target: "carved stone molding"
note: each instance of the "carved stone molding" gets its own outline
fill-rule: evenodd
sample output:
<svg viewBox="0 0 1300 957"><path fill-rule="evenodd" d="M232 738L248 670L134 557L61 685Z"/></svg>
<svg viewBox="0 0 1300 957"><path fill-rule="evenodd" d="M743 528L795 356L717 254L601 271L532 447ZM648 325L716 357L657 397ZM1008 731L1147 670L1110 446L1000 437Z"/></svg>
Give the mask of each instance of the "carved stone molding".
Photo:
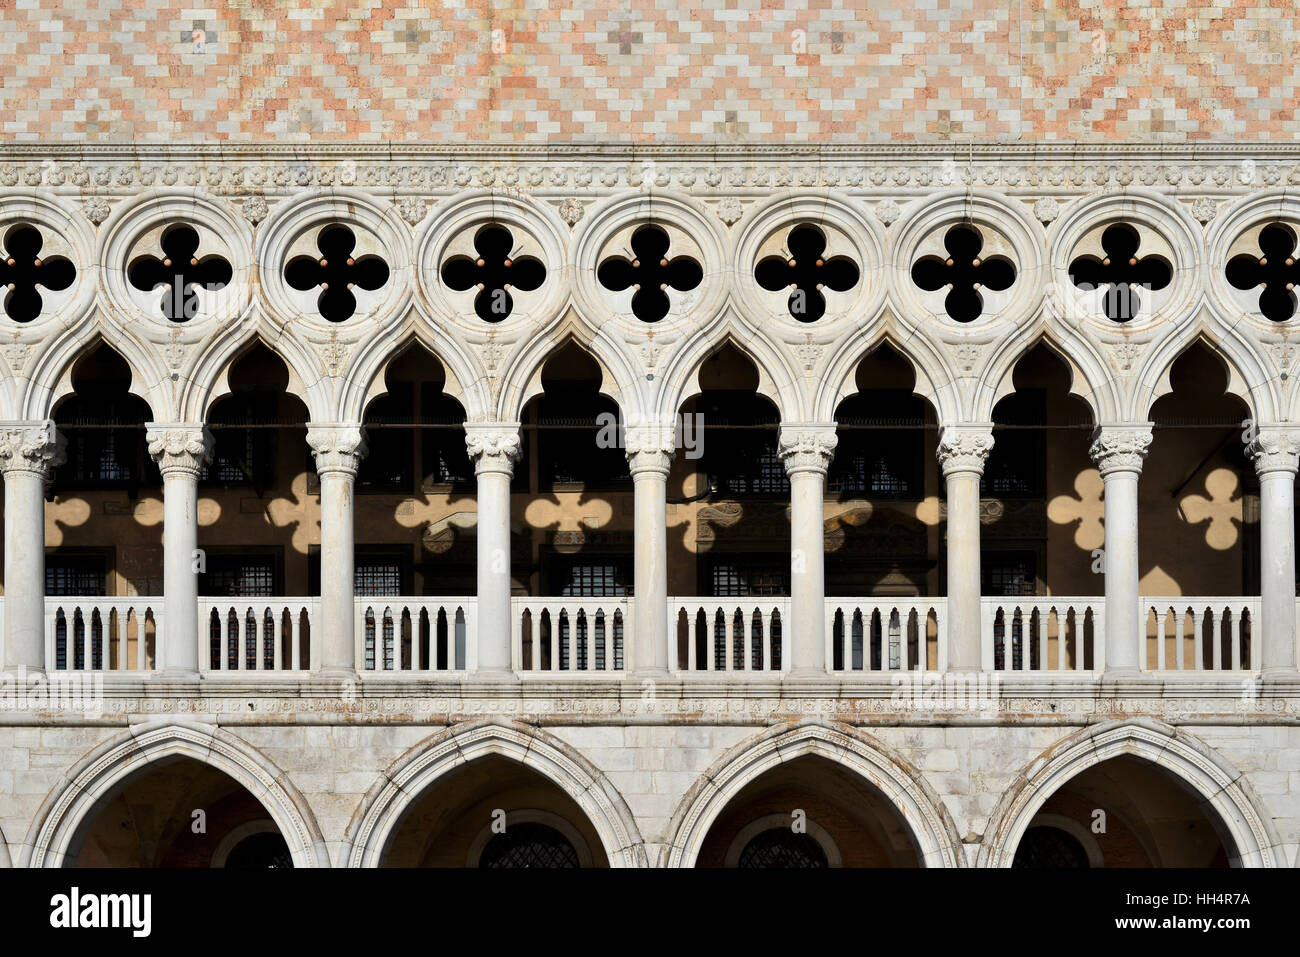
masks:
<svg viewBox="0 0 1300 957"><path fill-rule="evenodd" d="M313 453L318 474L322 475L333 472L339 472L355 475L367 451L366 435L363 427L356 424L339 424L335 425L309 426L307 433L307 442Z"/></svg>
<svg viewBox="0 0 1300 957"><path fill-rule="evenodd" d="M1151 425L1135 424L1120 425L1105 425L1098 428L1094 433L1089 453L1103 477L1112 472L1126 471L1140 472L1152 439Z"/></svg>
<svg viewBox="0 0 1300 957"><path fill-rule="evenodd" d="M627 427L624 438L624 449L631 473L634 478L640 473L655 473L666 476L670 470L675 455L677 438L674 426L662 424L641 424Z"/></svg>
<svg viewBox="0 0 1300 957"><path fill-rule="evenodd" d="M53 470L66 461L65 451L66 439L58 431L52 419L39 422L16 422L0 423L0 472L6 473L23 471L36 473L47 479L51 477Z"/></svg>
<svg viewBox="0 0 1300 957"><path fill-rule="evenodd" d="M467 425L465 430L468 454L475 464L476 474L498 471L512 476L514 464L521 456L521 445L518 423L494 424Z"/></svg>
<svg viewBox="0 0 1300 957"><path fill-rule="evenodd" d="M203 467L212 459L213 442L211 432L201 423L178 423L174 424L148 423L146 437L148 452L158 465L164 476L170 473L188 473L197 479Z"/></svg>
<svg viewBox="0 0 1300 957"><path fill-rule="evenodd" d="M1300 467L1300 429L1281 427L1264 427L1259 429L1254 440L1247 444L1247 455L1253 460L1257 473L1261 476L1271 472L1288 472L1294 475Z"/></svg>
<svg viewBox="0 0 1300 957"><path fill-rule="evenodd" d="M787 473L792 476L800 472L814 472L825 475L833 456L838 441L834 425L782 425L778 440L778 454L785 466Z"/></svg>
<svg viewBox="0 0 1300 957"><path fill-rule="evenodd" d="M936 453L943 475L965 472L982 474L985 462L994 442L991 426L979 425L944 426L941 430Z"/></svg>

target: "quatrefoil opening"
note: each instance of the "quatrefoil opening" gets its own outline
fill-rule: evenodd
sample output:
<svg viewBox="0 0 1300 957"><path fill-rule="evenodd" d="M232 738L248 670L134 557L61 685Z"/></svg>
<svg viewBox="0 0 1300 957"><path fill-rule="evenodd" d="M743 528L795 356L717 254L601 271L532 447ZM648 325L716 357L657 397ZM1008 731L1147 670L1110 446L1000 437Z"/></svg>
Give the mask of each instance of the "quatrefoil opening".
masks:
<svg viewBox="0 0 1300 957"><path fill-rule="evenodd" d="M634 258L614 256L602 261L597 270L597 278L601 285L616 293L633 287L632 310L635 316L643 322L652 323L662 320L672 307L666 290L688 291L697 287L703 279L703 270L697 260L685 255L667 258L671 240L666 231L657 226L647 225L639 228L632 234L631 243Z"/></svg>
<svg viewBox="0 0 1300 957"><path fill-rule="evenodd" d="M763 258L755 267L755 278L761 287L770 291L790 290L787 308L792 318L802 322L814 322L826 313L826 300L822 289L844 292L854 287L859 280L859 269L852 260L844 256L825 258L826 238L822 231L814 226L800 225L792 230L788 239L789 257L771 256Z"/></svg>
<svg viewBox="0 0 1300 957"><path fill-rule="evenodd" d="M342 322L352 317L358 309L353 287L372 292L385 285L389 277L389 267L378 255L367 255L357 258L351 255L356 246L356 237L350 228L340 224L323 228L316 239L320 257L298 256L288 261L284 273L286 282L298 291L322 290L317 299L317 312L329 322Z"/></svg>
<svg viewBox="0 0 1300 957"><path fill-rule="evenodd" d="M16 322L30 322L41 314L44 304L40 290L44 288L56 291L67 289L76 278L76 270L70 260L60 256L41 258L39 254L44 242L40 230L25 224L18 224L9 229L4 238L5 257L0 260L0 284L5 290L3 304L6 314Z"/></svg>
<svg viewBox="0 0 1300 957"><path fill-rule="evenodd" d="M1295 256L1297 241L1295 233L1283 224L1271 224L1262 230L1259 238L1260 256L1244 254L1233 257L1225 268L1225 275L1231 285L1242 290L1259 289L1258 305L1260 313L1273 322L1284 322L1293 318L1298 303L1294 288L1300 280L1300 267Z"/></svg>
<svg viewBox="0 0 1300 957"><path fill-rule="evenodd" d="M914 264L911 277L918 287L931 292L946 288L945 311L957 322L969 322L979 318L984 308L984 300L980 290L985 287L998 292L1009 288L1016 279L1015 268L1009 259L1001 256L979 257L985 241L979 230L972 225L960 224L949 229L943 240L948 256L944 258L932 255L923 257Z"/></svg>
<svg viewBox="0 0 1300 957"><path fill-rule="evenodd" d="M1079 288L1090 291L1105 286L1104 312L1111 321L1126 322L1139 315L1142 309L1142 300L1139 290L1158 290L1167 287L1172 279L1172 269L1166 260L1156 255L1138 256L1141 238L1137 230L1126 224L1115 224L1106 228L1101 237L1104 258L1088 255L1077 257L1070 266L1071 281Z"/></svg>
<svg viewBox="0 0 1300 957"><path fill-rule="evenodd" d="M509 317L514 307L514 300L509 291L513 288L530 291L540 288L546 277L546 269L539 259L526 256L511 259L514 240L510 230L500 225L488 225L479 230L473 241L477 257L453 256L442 267L442 280L449 288L458 291L478 288L474 306L477 316L487 322L499 322Z"/></svg>
<svg viewBox="0 0 1300 957"><path fill-rule="evenodd" d="M186 322L196 315L201 305L198 290L217 292L227 286L233 275L230 263L219 255L211 254L200 258L196 256L200 243L199 234L190 226L178 225L166 230L160 240L164 258L148 255L138 257L128 265L127 280L137 289L162 295L160 301L164 317L171 322Z"/></svg>

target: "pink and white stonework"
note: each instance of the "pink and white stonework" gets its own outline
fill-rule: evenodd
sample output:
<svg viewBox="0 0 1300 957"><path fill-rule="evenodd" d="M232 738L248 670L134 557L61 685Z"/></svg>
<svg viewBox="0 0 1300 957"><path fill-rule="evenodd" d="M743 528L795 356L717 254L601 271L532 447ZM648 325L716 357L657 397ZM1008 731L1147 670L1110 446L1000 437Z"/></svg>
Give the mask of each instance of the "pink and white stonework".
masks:
<svg viewBox="0 0 1300 957"><path fill-rule="evenodd" d="M1300 14L1287 4L1070 2L811 3L369 4L234 1L217 7L17 0L0 7L0 465L4 486L0 683L0 866L471 866L512 863L593 866L1251 866L1300 865L1300 726L1294 500L1300 449L1297 93ZM747 427L707 433L702 459L688 441L694 414ZM622 427L610 462L592 410L616 410ZM208 812L205 835L188 828L195 800Z"/></svg>

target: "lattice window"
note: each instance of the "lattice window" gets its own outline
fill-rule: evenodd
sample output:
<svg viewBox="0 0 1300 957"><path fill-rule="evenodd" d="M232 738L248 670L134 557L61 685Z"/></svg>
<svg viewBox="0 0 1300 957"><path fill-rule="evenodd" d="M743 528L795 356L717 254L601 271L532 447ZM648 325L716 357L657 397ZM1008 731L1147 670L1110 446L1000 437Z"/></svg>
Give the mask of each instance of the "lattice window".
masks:
<svg viewBox="0 0 1300 957"><path fill-rule="evenodd" d="M711 563L710 576L710 595L717 597L750 597L787 595L789 587L789 568L772 561L756 560L748 561L737 559L716 559Z"/></svg>
<svg viewBox="0 0 1300 957"><path fill-rule="evenodd" d="M1012 866L1016 868L1038 868L1081 869L1090 867L1087 854L1081 843L1071 835L1056 827L1036 826L1028 829L1017 847Z"/></svg>
<svg viewBox="0 0 1300 957"><path fill-rule="evenodd" d="M825 868L829 867L825 852L817 841L806 833L797 833L787 827L777 827L762 832L747 843L738 860L738 868Z"/></svg>
<svg viewBox="0 0 1300 957"><path fill-rule="evenodd" d="M204 595L222 597L270 597L276 594L275 558L268 555L218 555L208 554L207 559L207 572L201 576L201 590Z"/></svg>
<svg viewBox="0 0 1300 957"><path fill-rule="evenodd" d="M517 824L508 824L506 831L493 836L484 848L479 859L479 868L578 868L580 864L577 853L570 842L558 830L539 823L528 822Z"/></svg>
<svg viewBox="0 0 1300 957"><path fill-rule="evenodd" d="M75 596L101 597L106 595L106 560L101 556L69 556L49 555L46 559L45 580L47 597ZM56 621L55 648L56 670L68 669L68 616L64 615ZM83 668L82 636L86 626L83 619L72 615L75 655L74 667ZM91 650L97 657L98 647Z"/></svg>

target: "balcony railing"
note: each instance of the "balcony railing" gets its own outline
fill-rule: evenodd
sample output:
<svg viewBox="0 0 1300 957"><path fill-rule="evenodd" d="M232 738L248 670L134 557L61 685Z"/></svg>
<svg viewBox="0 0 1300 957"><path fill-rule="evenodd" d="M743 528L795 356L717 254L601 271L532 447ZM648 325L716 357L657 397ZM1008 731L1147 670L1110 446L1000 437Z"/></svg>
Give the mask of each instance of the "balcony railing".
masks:
<svg viewBox="0 0 1300 957"><path fill-rule="evenodd" d="M826 600L825 616L827 629L826 661L829 669L835 672L875 672L947 670L947 612L945 599L853 599L835 598Z"/></svg>
<svg viewBox="0 0 1300 957"><path fill-rule="evenodd" d="M754 598L682 598L669 598L669 621L670 659L679 673L717 671L736 672L784 672L790 669L787 626L790 619L790 599L786 597Z"/></svg>
<svg viewBox="0 0 1300 957"><path fill-rule="evenodd" d="M1105 602L1101 596L989 597L981 600L982 665L988 672L1094 676L1105 669ZM356 669L365 674L452 675L474 673L478 662L477 601L472 597L357 597L355 604ZM622 675L633 662L632 597L603 598L521 597L512 598L512 667L522 676ZM791 668L790 598L751 598L670 597L667 604L669 666L679 675L719 672L780 675ZM827 673L840 675L948 670L950 625L946 598L826 598L824 639ZM307 673L321 667L320 598L202 598L196 603L200 672ZM1139 665L1149 673L1258 672L1262 659L1259 597L1177 597L1141 597ZM162 597L46 597L45 602L45 653L48 670L145 674L166 665ZM7 609L0 598L0 630Z"/></svg>
<svg viewBox="0 0 1300 957"><path fill-rule="evenodd" d="M610 673L625 671L631 646L631 600L625 597L586 598L513 597L512 602L512 660L515 670L522 673Z"/></svg>
<svg viewBox="0 0 1300 957"><path fill-rule="evenodd" d="M1104 597L1043 597L983 598L981 602L983 667L985 671L1012 672L1019 671L1093 673L1104 669Z"/></svg>

